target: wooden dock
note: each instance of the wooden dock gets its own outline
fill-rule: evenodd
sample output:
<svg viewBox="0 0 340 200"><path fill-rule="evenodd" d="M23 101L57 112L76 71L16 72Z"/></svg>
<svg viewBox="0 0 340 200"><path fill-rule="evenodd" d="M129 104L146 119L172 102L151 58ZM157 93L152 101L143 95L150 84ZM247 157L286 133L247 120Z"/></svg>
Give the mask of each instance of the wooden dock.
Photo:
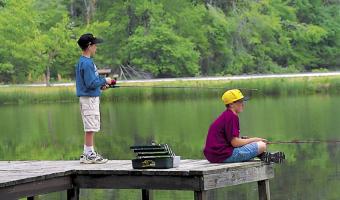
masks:
<svg viewBox="0 0 340 200"><path fill-rule="evenodd" d="M259 200L270 200L269 179L274 177L273 165L267 165L260 161L226 164L212 164L205 160L182 160L178 168L166 169L148 169L142 170L132 169L131 160L111 160L105 164L80 164L79 161L0 161L0 195L1 199L15 199L27 197L28 200L33 200L37 195L67 190L67 200L79 200L79 190L83 188L112 189L142 189L141 199L146 200L150 199L152 190L185 190L194 191L194 200L207 200L207 191L218 188L246 183L254 182L258 182Z"/></svg>

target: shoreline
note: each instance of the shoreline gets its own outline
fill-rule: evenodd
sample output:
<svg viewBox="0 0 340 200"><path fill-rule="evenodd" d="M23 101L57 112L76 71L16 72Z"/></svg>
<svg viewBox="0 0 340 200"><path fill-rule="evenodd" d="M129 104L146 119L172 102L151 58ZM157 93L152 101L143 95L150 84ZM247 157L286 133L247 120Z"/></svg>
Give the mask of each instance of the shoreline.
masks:
<svg viewBox="0 0 340 200"><path fill-rule="evenodd" d="M106 90L101 97L102 101L136 101L153 100L151 101L178 99L184 99L207 98L219 96L226 90L236 88L238 88L245 91L247 96L255 97L264 95L271 96L300 95L310 95L315 94L336 95L340 94L340 72L335 74L325 73L318 74L290 75L291 77L284 75L275 78L271 75L261 76L256 76L256 78L251 78L235 79L235 77L221 77L194 79L166 79L166 81L118 81L118 85L128 87L120 87ZM54 103L75 102L79 101L75 94L75 87L74 83L69 83L62 85L58 84L51 87L47 87L43 84L37 85L12 85L0 87L0 104L45 103Z"/></svg>
<svg viewBox="0 0 340 200"><path fill-rule="evenodd" d="M340 76L340 71L335 71L333 72L321 72L317 73L313 72L307 73L303 73L281 74L261 74L247 75L225 76L218 76L210 77L212 76L204 77L193 77L171 78L161 78L151 79L131 80L118 80L119 83L127 84L132 83L157 83L176 82L181 81L179 82L202 81L229 81L248 80L259 79L292 78L296 78L319 77L327 77ZM44 83L33 83L31 84L0 84L0 88L3 87L43 87L47 85ZM66 83L51 83L50 87L74 86L76 82L68 82Z"/></svg>

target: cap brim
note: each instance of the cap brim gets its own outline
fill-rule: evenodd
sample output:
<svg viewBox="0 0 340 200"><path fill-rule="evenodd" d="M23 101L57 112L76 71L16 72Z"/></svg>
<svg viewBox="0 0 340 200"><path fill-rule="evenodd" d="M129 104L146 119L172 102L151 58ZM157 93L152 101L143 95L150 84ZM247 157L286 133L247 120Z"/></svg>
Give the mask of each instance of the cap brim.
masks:
<svg viewBox="0 0 340 200"><path fill-rule="evenodd" d="M246 97L242 98L243 101L248 101L250 98L248 96L244 96Z"/></svg>
<svg viewBox="0 0 340 200"><path fill-rule="evenodd" d="M100 38L95 38L93 42L93 44L97 44L105 42L104 41L104 40Z"/></svg>
<svg viewBox="0 0 340 200"><path fill-rule="evenodd" d="M249 99L250 98L246 96L242 98L235 101L233 102L242 101L248 101Z"/></svg>

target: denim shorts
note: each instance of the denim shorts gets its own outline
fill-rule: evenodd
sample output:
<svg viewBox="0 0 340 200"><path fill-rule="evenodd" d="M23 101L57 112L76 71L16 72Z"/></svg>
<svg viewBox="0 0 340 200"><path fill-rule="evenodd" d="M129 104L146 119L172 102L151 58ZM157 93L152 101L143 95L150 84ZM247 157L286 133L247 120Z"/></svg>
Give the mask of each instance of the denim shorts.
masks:
<svg viewBox="0 0 340 200"><path fill-rule="evenodd" d="M231 163L247 161L257 156L258 154L258 146L257 142L254 142L237 148L234 148L232 155L223 162L225 163Z"/></svg>

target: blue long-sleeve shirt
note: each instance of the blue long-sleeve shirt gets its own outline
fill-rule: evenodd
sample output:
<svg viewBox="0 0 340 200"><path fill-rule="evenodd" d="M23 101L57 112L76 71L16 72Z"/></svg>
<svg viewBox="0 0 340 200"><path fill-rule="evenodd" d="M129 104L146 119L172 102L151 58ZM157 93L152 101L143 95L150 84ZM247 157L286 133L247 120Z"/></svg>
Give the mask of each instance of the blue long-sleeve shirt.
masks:
<svg viewBox="0 0 340 200"><path fill-rule="evenodd" d="M106 84L105 78L101 78L98 73L97 70L96 66L91 58L85 57L86 56L81 56L76 66L76 93L78 97L82 96L86 96L95 97L100 96L101 92L100 87Z"/></svg>

